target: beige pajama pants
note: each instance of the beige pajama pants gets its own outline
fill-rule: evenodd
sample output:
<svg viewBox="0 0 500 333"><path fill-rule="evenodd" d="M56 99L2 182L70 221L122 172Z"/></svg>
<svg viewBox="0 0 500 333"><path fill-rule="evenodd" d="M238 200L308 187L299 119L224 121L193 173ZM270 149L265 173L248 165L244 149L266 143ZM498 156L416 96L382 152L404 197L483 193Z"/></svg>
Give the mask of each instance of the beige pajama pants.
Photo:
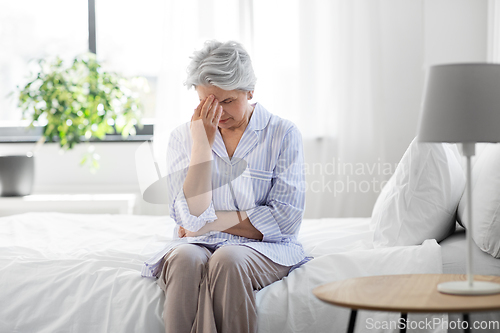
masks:
<svg viewBox="0 0 500 333"><path fill-rule="evenodd" d="M204 246L195 244L184 244L175 248L165 256L158 284L163 290L165 294L164 313L165 333L253 333L257 332L257 314L255 292L287 275L291 268L277 264L258 252L248 247L234 245L224 246L213 252Z"/></svg>

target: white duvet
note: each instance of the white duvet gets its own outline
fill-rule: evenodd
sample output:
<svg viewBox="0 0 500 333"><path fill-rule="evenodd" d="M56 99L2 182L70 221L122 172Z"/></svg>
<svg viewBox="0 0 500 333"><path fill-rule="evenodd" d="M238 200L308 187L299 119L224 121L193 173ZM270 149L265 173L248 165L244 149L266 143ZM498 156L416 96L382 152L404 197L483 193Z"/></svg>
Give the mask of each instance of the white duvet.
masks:
<svg viewBox="0 0 500 333"><path fill-rule="evenodd" d="M174 225L168 217L125 215L86 215L51 213L29 213L0 218L0 333L29 332L43 333L72 332L92 333L105 332L163 332L162 309L164 296L154 280L140 277L142 263L170 240ZM434 241L427 241L420 246L373 249L371 243L372 232L368 226L369 219L335 219L304 220L299 238L306 250L316 258L293 272L287 277L258 292L259 332L346 332L349 310L326 304L316 299L311 291L314 287L331 281L360 276L387 274L426 273L442 273L440 246ZM383 330L367 329L368 320L397 320L399 314L379 313L361 311L358 316L356 332L377 332ZM410 319L423 318L410 315Z"/></svg>

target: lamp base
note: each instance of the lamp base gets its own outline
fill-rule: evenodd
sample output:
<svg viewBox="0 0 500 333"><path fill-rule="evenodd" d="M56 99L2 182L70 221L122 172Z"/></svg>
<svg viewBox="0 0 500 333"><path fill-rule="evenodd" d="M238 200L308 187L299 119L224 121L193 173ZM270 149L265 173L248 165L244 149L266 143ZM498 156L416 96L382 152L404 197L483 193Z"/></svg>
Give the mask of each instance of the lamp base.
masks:
<svg viewBox="0 0 500 333"><path fill-rule="evenodd" d="M459 295L487 295L496 294L500 293L500 284L491 282L479 281L473 281L472 286L470 285L468 281L451 281L449 282L440 283L437 287L438 291L442 293L448 294Z"/></svg>

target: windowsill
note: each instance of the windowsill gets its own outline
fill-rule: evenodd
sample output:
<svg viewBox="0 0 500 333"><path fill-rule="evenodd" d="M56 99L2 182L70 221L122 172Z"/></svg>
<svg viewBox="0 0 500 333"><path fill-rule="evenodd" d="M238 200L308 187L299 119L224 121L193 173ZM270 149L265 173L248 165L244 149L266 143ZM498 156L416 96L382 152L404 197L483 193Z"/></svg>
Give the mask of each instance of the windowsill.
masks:
<svg viewBox="0 0 500 333"><path fill-rule="evenodd" d="M10 126L8 127L0 127L0 143L35 143L40 139L42 132L42 128L38 127L27 129L26 127L16 126ZM136 127L136 135L124 138L119 134L109 134L102 140L98 139L82 140L82 142L89 142L96 143L103 142L107 143L112 142L143 142L151 139L153 135L153 131L154 125L150 124L144 124L142 128Z"/></svg>
<svg viewBox="0 0 500 333"><path fill-rule="evenodd" d="M140 135L130 136L124 139L119 135L107 135L105 139L103 140L94 139L90 140L82 140L81 142L103 143L118 142L142 142L150 140L152 137L152 135ZM0 135L0 144L4 143L36 143L40 137L18 138L2 138ZM56 142L45 142L45 144L50 143L58 143Z"/></svg>

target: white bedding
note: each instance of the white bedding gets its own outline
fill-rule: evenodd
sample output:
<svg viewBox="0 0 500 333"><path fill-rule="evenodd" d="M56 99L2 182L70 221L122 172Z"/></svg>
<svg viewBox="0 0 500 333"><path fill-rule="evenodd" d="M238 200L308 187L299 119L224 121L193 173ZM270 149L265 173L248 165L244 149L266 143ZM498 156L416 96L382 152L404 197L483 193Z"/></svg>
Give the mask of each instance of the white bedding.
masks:
<svg viewBox="0 0 500 333"><path fill-rule="evenodd" d="M72 332L163 332L162 308L164 296L154 280L140 277L142 263L170 240L174 225L170 218L154 216L120 215L85 215L50 213L29 213L0 218L0 332L32 332L41 333ZM258 292L259 332L345 332L349 310L328 305L316 299L310 291L320 284L351 277L384 274L425 273L442 273L440 246L434 241L427 241L420 246L373 249L371 242L372 232L368 227L369 219L337 219L304 220L299 238L306 249L315 259L291 273L288 277ZM359 312L356 332L378 332L364 328L367 316L381 320L397 320L398 314Z"/></svg>

